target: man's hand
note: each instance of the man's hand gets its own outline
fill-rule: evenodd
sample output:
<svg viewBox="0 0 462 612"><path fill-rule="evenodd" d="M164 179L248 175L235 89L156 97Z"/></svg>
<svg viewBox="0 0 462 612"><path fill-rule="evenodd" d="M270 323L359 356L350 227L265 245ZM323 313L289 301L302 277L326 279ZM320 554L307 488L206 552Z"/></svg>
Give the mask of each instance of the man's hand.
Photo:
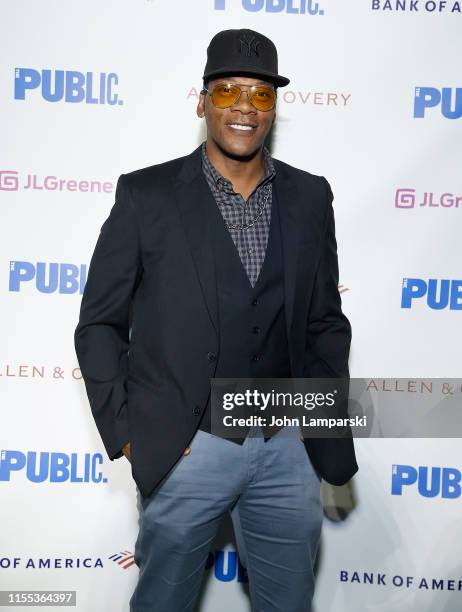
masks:
<svg viewBox="0 0 462 612"><path fill-rule="evenodd" d="M126 458L131 462L131 446L129 441L122 449L122 451Z"/></svg>

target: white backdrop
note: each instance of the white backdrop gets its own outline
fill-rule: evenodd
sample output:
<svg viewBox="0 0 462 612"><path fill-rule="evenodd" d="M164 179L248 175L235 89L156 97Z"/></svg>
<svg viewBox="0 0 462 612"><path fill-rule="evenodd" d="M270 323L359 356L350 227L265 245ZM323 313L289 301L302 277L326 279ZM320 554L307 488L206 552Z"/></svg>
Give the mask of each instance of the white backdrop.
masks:
<svg viewBox="0 0 462 612"><path fill-rule="evenodd" d="M209 40L220 29L250 27L273 38L279 50L280 73L291 77L289 86L279 91L278 117L272 144L273 156L328 179L333 189L343 308L353 327L350 375L357 377L455 377L460 375L462 329L460 220L462 204L461 160L462 90L460 59L462 53L461 10L458 2L302 0L152 0L73 2L19 0L2 4L0 69L1 129L0 169L1 225L0 260L2 297L0 379L2 393L0 441L0 514L2 529L0 552L0 586L2 590L76 589L78 611L126 611L138 571L131 558L138 529L135 487L127 460L109 462L93 421L74 353L73 338L87 266L101 226L113 203L115 184L119 174L189 153L204 139L204 126L194 113ZM326 514L318 571L315 612L457 612L462 602L461 497L423 496L416 485L405 487L401 496L390 494L394 465L461 468L459 440L372 440L356 442L360 473L342 490L324 487ZM250 610L243 572L237 572L235 547L226 525L213 548L214 561L207 573L200 610ZM452 282L453 301L435 309L425 293L429 279ZM423 286L422 297L412 299L410 308L402 308L403 279L410 279L404 292ZM103 99L100 90L101 80L111 85ZM67 94L60 95L61 78L68 82ZM364 584L365 571L374 584Z"/></svg>

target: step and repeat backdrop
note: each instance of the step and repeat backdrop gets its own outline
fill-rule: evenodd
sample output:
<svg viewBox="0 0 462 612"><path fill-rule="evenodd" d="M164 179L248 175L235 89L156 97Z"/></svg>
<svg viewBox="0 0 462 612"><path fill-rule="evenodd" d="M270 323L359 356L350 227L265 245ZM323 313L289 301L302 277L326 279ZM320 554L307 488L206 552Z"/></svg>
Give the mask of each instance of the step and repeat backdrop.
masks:
<svg viewBox="0 0 462 612"><path fill-rule="evenodd" d="M101 227L113 203L118 175L189 153L205 139L205 125L195 114L209 40L221 29L249 27L273 38L279 50L280 73L291 77L290 85L279 90L277 121L270 140L273 156L328 179L333 189L343 309L352 323L351 376L370 378L379 388L384 379L406 378L410 385L389 392L422 392L422 379L459 377L462 363L462 180L461 176L462 108L462 3L454 1L312 0L127 0L76 2L18 0L2 3L0 71L1 128L0 169L1 242L0 388L2 392L0 442L0 590L76 590L79 612L125 612L138 575L132 556L139 525L136 492L128 460L109 461L93 421L72 344L90 258ZM323 485L325 519L317 570L316 612L458 612L462 607L462 503L460 483L462 464L460 439L364 439L356 442L360 471L350 484L340 488ZM210 553L199 608L205 612L250 610L247 579L227 520ZM455 475L450 487L443 477L445 468Z"/></svg>

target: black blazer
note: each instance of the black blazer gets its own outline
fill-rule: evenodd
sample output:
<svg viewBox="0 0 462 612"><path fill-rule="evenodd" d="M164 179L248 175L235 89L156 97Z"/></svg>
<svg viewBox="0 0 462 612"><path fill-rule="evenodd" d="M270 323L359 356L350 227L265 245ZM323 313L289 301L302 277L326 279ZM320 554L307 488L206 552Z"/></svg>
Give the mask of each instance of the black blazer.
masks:
<svg viewBox="0 0 462 612"><path fill-rule="evenodd" d="M94 419L110 459L122 457L121 448L130 440L132 475L142 495L146 497L181 456L196 431L207 401L216 362L209 359L209 353L219 353L216 287L213 256L205 212L206 198L213 198L201 168L201 153L199 147L189 155L120 176L117 185L115 203L102 227L90 264L75 336L75 347ZM342 312L338 284L338 266L332 192L326 179L295 168L275 159L276 174L273 185L278 197L283 251L286 319L292 375L296 377L349 377L348 360L351 337L351 324ZM307 451L316 469L326 481L338 485L345 483L358 470L352 439L305 439Z"/></svg>

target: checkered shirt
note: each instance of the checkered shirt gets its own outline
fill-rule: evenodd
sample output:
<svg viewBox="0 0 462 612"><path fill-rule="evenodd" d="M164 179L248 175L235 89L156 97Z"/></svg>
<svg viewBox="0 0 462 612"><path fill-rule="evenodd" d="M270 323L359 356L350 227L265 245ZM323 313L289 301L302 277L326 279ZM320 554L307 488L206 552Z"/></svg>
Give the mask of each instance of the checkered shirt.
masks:
<svg viewBox="0 0 462 612"><path fill-rule="evenodd" d="M231 182L223 177L211 163L206 155L205 141L202 145L202 167L205 177L224 220L228 224L236 226L246 225L255 218L264 202L265 194L269 191L267 204L264 211L254 224L248 228L240 230L232 228L228 228L252 287L256 284L265 256L269 233L272 203L272 184L275 174L274 164L271 155L265 146L263 149L266 171L264 176L246 201L242 196L234 191Z"/></svg>

